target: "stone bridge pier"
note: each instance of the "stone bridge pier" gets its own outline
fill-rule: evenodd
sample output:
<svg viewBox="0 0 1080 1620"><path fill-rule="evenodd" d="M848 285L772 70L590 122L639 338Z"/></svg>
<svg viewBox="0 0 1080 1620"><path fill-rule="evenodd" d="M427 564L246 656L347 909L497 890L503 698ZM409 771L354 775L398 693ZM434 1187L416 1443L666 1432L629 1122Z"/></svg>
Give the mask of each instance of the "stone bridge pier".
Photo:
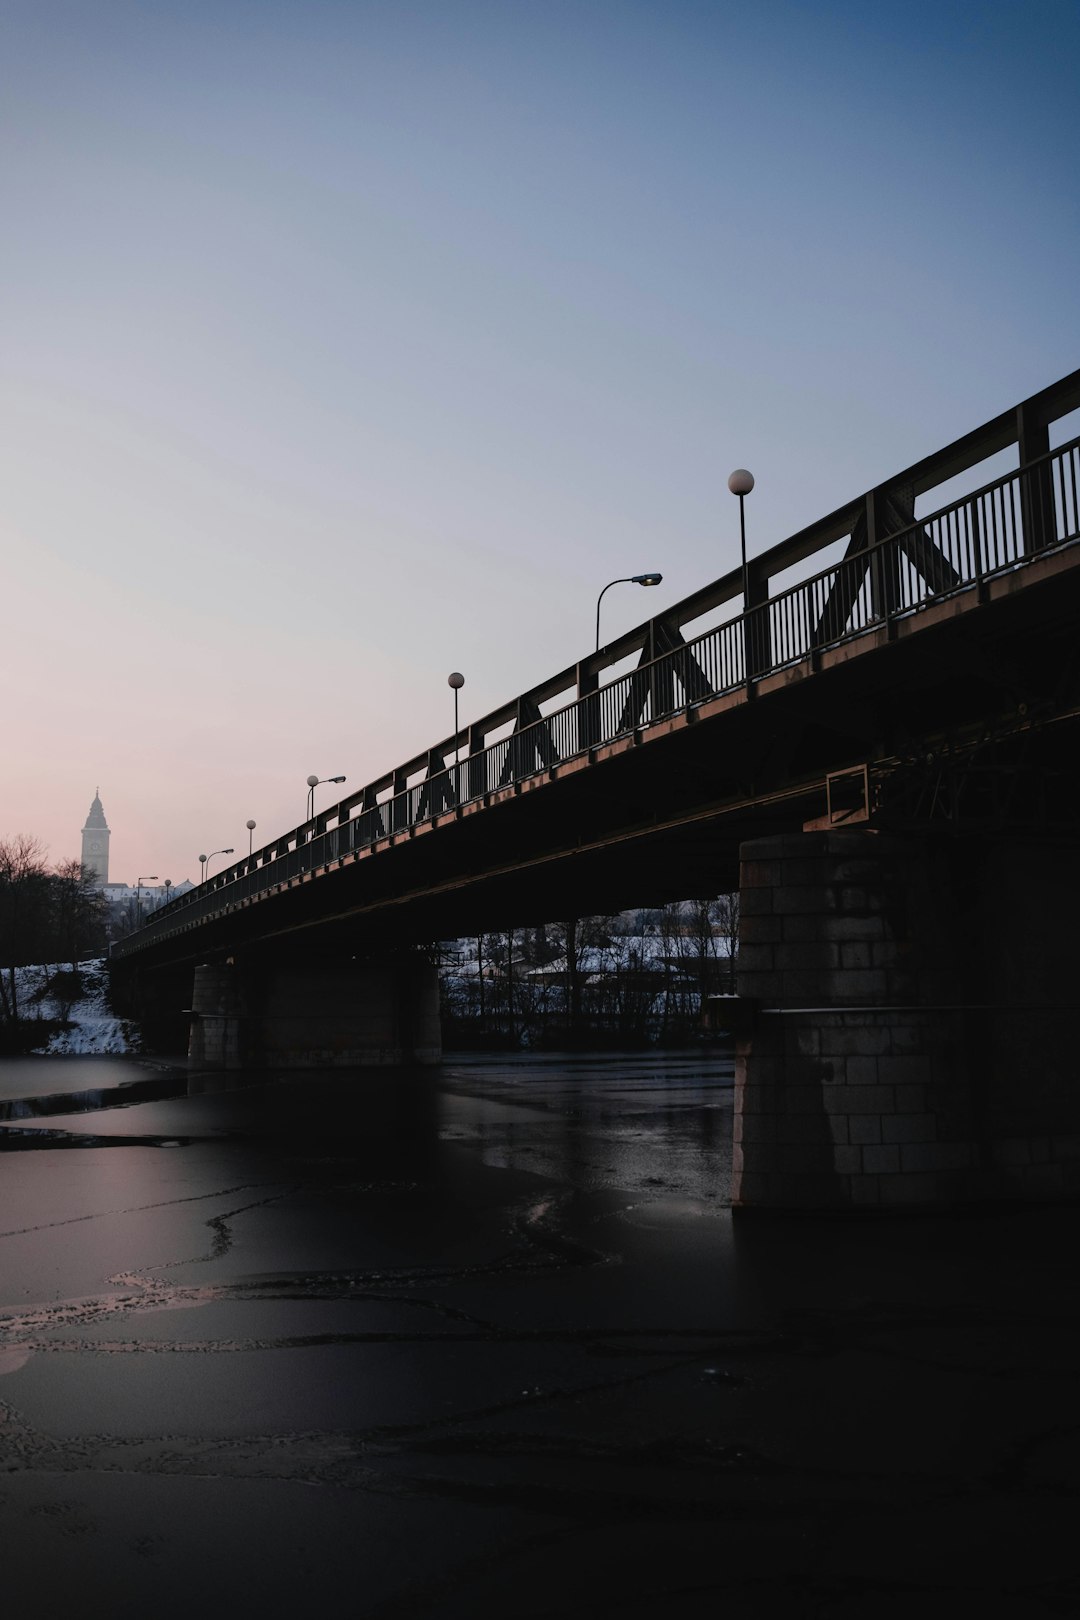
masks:
<svg viewBox="0 0 1080 1620"><path fill-rule="evenodd" d="M318 1069L437 1063L441 1056L438 977L435 967L420 953L403 953L374 962L341 958L272 961L262 956L217 959L195 967L188 1060L194 1071L273 1067Z"/></svg>
<svg viewBox="0 0 1080 1620"><path fill-rule="evenodd" d="M742 845L739 995L752 1000L752 1025L737 1041L734 1202L744 1209L891 1209L1010 1199L1054 1200L1080 1193L1080 1117L1074 899L1080 877L1080 845L1037 835L906 837L860 829L792 834Z"/></svg>

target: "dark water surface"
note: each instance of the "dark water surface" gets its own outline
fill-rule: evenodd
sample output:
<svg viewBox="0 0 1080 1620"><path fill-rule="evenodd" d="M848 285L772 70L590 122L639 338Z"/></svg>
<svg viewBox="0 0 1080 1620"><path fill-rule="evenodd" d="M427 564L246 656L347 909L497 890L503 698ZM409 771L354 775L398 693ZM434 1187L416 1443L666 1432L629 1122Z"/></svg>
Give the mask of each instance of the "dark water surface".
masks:
<svg viewBox="0 0 1080 1620"><path fill-rule="evenodd" d="M264 1078L235 1091L134 1059L39 1059L0 1065L0 1579L12 1620L69 1613L110 1615L619 1616L911 1616L935 1601L1014 1618L1080 1612L1080 1563L1074 1550L1080 1420L1075 1208L919 1220L733 1217L729 1207L732 1061L724 1053L606 1058L555 1056L450 1061L437 1071Z"/></svg>

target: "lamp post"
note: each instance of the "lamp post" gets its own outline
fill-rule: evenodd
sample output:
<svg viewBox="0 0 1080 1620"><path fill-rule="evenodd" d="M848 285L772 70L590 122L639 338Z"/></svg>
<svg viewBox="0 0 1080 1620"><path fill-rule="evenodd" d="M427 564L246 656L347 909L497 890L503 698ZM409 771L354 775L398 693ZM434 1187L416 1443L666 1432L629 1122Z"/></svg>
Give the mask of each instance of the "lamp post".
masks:
<svg viewBox="0 0 1080 1620"><path fill-rule="evenodd" d="M208 862L218 854L224 853L226 854L233 853L234 849L230 846L212 852L208 855L200 855L199 859L202 864L203 870L201 881L205 882L208 875Z"/></svg>
<svg viewBox="0 0 1080 1620"><path fill-rule="evenodd" d="M612 586L622 583L633 583L646 587L658 586L662 581L663 575L657 572L653 572L624 577L609 582L600 593L597 601L596 614L596 651L600 650L600 607L604 595Z"/></svg>
<svg viewBox="0 0 1080 1620"><path fill-rule="evenodd" d="M308 809L307 820L311 821L314 817L314 791L317 786L326 783L341 784L347 779L344 774L322 779L313 774L307 777L308 795Z"/></svg>
<svg viewBox="0 0 1080 1620"><path fill-rule="evenodd" d="M249 819L246 823L246 827L249 832L249 860L252 853L253 833L257 824L254 819Z"/></svg>
<svg viewBox="0 0 1080 1620"><path fill-rule="evenodd" d="M753 673L753 659L751 653L751 638L749 614L749 579L746 546L744 500L756 485L752 473L742 467L731 472L728 481L728 490L739 498L743 606L745 679L749 681Z"/></svg>
<svg viewBox="0 0 1080 1620"><path fill-rule="evenodd" d="M136 902L136 923L137 927L141 926L141 886L143 882L157 882L157 875L151 875L146 877L139 877L137 881Z"/></svg>
<svg viewBox="0 0 1080 1620"><path fill-rule="evenodd" d="M755 488L755 479L748 470L740 468L732 472L728 480L729 491L738 497L740 514L740 530L744 612L748 609L748 572L745 531L745 514L744 505L745 497Z"/></svg>
<svg viewBox="0 0 1080 1620"><path fill-rule="evenodd" d="M455 671L448 674L448 686L453 689L454 701L454 738L455 748L454 789L456 802L460 804L459 737L459 693L464 684L464 676L460 672Z"/></svg>
<svg viewBox="0 0 1080 1620"><path fill-rule="evenodd" d="M172 885L172 880L167 878L163 880L163 886L165 890L165 906L167 907L170 902L170 892Z"/></svg>

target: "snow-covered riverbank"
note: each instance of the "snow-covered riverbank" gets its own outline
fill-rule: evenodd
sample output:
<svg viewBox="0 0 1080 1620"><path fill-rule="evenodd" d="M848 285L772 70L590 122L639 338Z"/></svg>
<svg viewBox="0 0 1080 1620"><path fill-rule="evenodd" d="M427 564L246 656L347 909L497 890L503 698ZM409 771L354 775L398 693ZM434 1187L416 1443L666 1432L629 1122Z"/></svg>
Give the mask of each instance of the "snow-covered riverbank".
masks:
<svg viewBox="0 0 1080 1620"><path fill-rule="evenodd" d="M117 1018L108 1006L108 978L104 958L79 964L80 991L72 1000L70 967L65 964L27 966L16 970L20 1017L31 1022L38 1019L48 1026L63 1025L60 1029L53 1028L33 1050L46 1055L89 1054L121 1054L139 1050L140 1043L136 1027L128 1020Z"/></svg>

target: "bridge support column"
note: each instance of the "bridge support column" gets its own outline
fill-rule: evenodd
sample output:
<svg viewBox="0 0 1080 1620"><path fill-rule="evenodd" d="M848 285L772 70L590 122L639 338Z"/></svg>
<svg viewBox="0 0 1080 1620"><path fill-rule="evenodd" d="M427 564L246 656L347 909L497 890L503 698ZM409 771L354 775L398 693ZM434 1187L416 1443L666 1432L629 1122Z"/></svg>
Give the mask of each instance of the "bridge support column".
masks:
<svg viewBox="0 0 1080 1620"><path fill-rule="evenodd" d="M219 962L196 968L189 1058L192 1069L283 1068L341 1068L436 1063L441 1057L438 978L434 965L411 953L377 963L337 959L299 963Z"/></svg>
<svg viewBox="0 0 1080 1620"><path fill-rule="evenodd" d="M1080 876L1080 849L1031 838L902 839L864 830L807 833L755 841L742 847L739 992L758 1004L753 1028L737 1045L734 1202L742 1208L825 1208L929 1206L1005 1198L1055 1199L1080 1193L1080 1088L1077 1084L1073 920L1067 913Z"/></svg>
<svg viewBox="0 0 1080 1620"><path fill-rule="evenodd" d="M244 1066L242 1002L238 973L233 962L222 961L198 965L195 970L188 1055L190 1068L196 1070L238 1069Z"/></svg>

